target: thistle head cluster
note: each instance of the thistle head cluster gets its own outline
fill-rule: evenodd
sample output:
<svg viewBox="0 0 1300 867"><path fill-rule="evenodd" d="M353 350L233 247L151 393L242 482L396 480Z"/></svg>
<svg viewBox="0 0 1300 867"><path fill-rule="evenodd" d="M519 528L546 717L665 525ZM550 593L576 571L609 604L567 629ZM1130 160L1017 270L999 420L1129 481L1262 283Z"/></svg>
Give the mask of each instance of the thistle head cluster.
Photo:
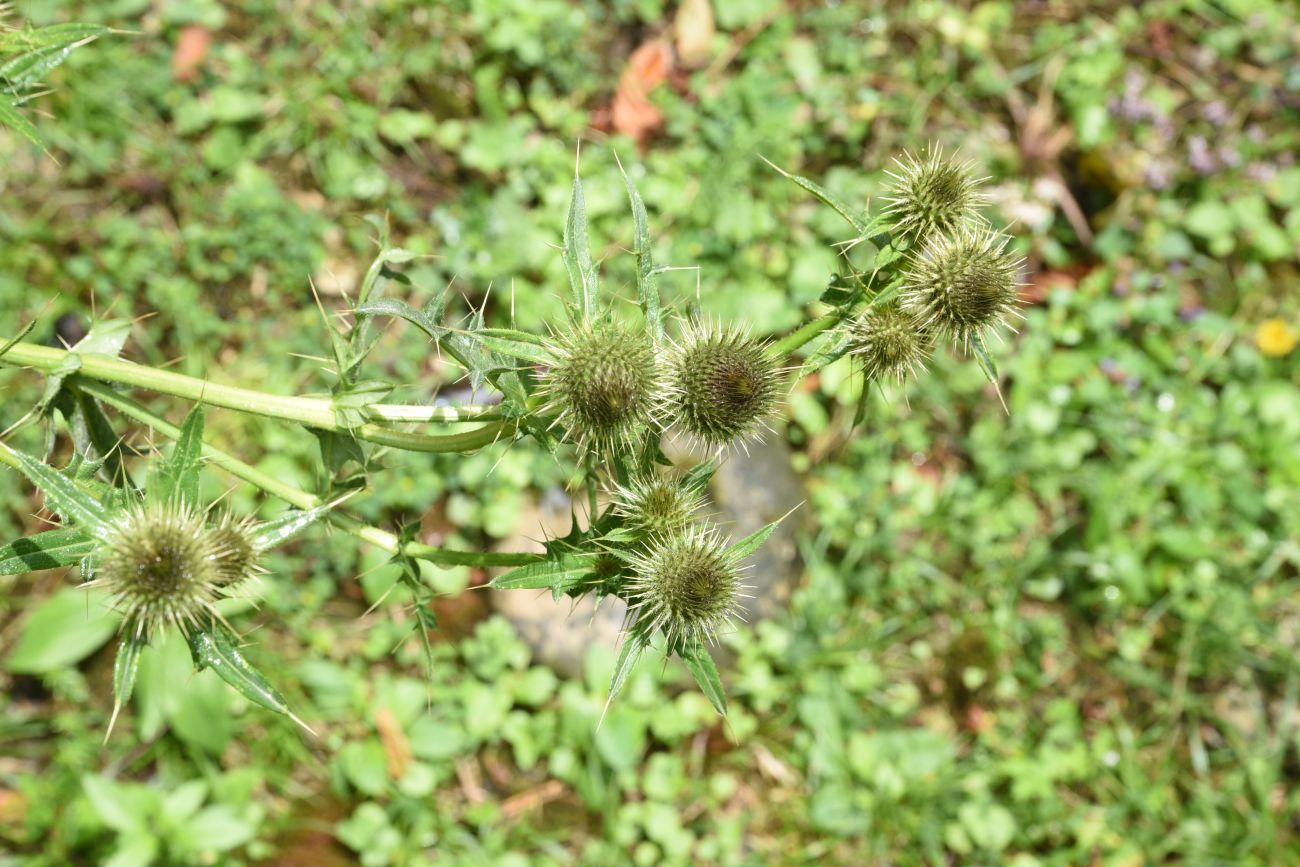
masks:
<svg viewBox="0 0 1300 867"><path fill-rule="evenodd" d="M260 572L249 524L224 518L214 527L207 526L204 514L184 504L142 502L125 509L112 524L108 535L96 553L96 576L92 584L107 589L124 618L124 626L137 637L147 638L170 626L187 631L216 614L215 603L233 588Z"/></svg>
<svg viewBox="0 0 1300 867"><path fill-rule="evenodd" d="M713 526L697 524L686 531L652 537L631 559L632 576L627 583L626 591L637 625L664 633L671 647L680 647L695 641L710 641L738 615L739 600L743 589L740 561Z"/></svg>
<svg viewBox="0 0 1300 867"><path fill-rule="evenodd" d="M932 343L931 331L923 326L914 315L895 304L880 304L867 307L848 326L850 352L857 358L868 380L877 380L891 376L899 380L923 367Z"/></svg>
<svg viewBox="0 0 1300 867"><path fill-rule="evenodd" d="M989 227L968 227L953 233L929 237L909 259L903 277L901 306L927 328L935 327L963 343L1004 322L1018 305L1019 271L1023 260L1006 250L1007 237Z"/></svg>
<svg viewBox="0 0 1300 867"><path fill-rule="evenodd" d="M702 504L702 494L698 491L660 476L649 476L634 479L627 484L617 486L614 491L614 513L623 518L625 525L642 534L665 534L685 530Z"/></svg>
<svg viewBox="0 0 1300 867"><path fill-rule="evenodd" d="M674 345L670 361L670 384L674 419L682 431L707 447L721 448L732 442L744 443L760 436L768 418L776 408L780 397L783 371L765 345L740 330L704 324L697 321L688 327L680 342Z"/></svg>
<svg viewBox="0 0 1300 867"><path fill-rule="evenodd" d="M891 204L885 211L891 216L897 233L915 240L922 240L934 234L947 234L978 219L978 210L986 201L978 189L980 179L973 178L970 161L959 162L950 157L945 157L941 149L926 149L918 158L906 153L895 161L899 171L887 171L893 181L887 201Z"/></svg>
<svg viewBox="0 0 1300 867"><path fill-rule="evenodd" d="M643 427L657 425L664 388L656 353L645 334L610 322L579 325L574 331L560 335L552 350L558 361L545 375L543 385L549 404L549 410L581 448L599 450L620 443L629 444Z"/></svg>

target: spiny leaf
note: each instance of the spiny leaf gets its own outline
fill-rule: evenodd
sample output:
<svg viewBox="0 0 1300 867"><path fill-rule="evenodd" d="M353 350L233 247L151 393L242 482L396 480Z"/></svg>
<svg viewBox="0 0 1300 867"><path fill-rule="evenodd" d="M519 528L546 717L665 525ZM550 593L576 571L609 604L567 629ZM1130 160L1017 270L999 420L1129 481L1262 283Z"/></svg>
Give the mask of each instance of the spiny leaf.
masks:
<svg viewBox="0 0 1300 867"><path fill-rule="evenodd" d="M632 180L619 161L619 167L626 184L634 220L634 246L637 259L637 286L639 302L645 316L653 341L660 345L664 339L661 304L657 283L657 274L653 261L646 208Z"/></svg>
<svg viewBox="0 0 1300 867"><path fill-rule="evenodd" d="M197 509L199 502L199 482L205 417L202 404L196 404L185 418L170 456L157 462L154 479L156 490L150 490L150 495L165 501L182 503Z"/></svg>
<svg viewBox="0 0 1300 867"><path fill-rule="evenodd" d="M37 570L48 569L75 564L94 550L95 543L80 526L50 530L17 540L0 548L0 575L14 575Z"/></svg>
<svg viewBox="0 0 1300 867"><path fill-rule="evenodd" d="M53 45L70 45L110 33L111 29L101 25L80 23L65 23L36 28L29 28L0 31L0 54L6 54L29 51Z"/></svg>
<svg viewBox="0 0 1300 867"><path fill-rule="evenodd" d="M865 212L856 212L836 196L814 182L804 177L792 174L780 168L770 161L763 158L765 162L779 173L813 195L834 210L852 226L860 237L868 236L871 226L864 218Z"/></svg>
<svg viewBox="0 0 1300 867"><path fill-rule="evenodd" d="M489 585L498 589L549 589L553 591L567 589L577 580L590 573L594 567L596 555L588 553L567 553L515 568L493 579Z"/></svg>
<svg viewBox="0 0 1300 867"><path fill-rule="evenodd" d="M0 92L0 125L9 127L17 131L31 142L39 147L44 147L43 143L36 128L25 116L18 112L14 101L6 94Z"/></svg>
<svg viewBox="0 0 1300 867"><path fill-rule="evenodd" d="M121 708L128 702L133 692L140 661L140 652L148 643L132 635L127 635L120 641L115 658L113 682L114 705L104 738L106 743L114 727Z"/></svg>
<svg viewBox="0 0 1300 867"><path fill-rule="evenodd" d="M726 697L717 667L703 642L695 640L678 650L678 654L706 696L720 715L726 716Z"/></svg>
<svg viewBox="0 0 1300 867"><path fill-rule="evenodd" d="M107 538L111 531L110 525L102 513L104 508L94 498L61 472L25 454L0 443L0 448L11 456L25 476L44 493L47 506L65 519L80 525L96 538L101 539Z"/></svg>
<svg viewBox="0 0 1300 867"><path fill-rule="evenodd" d="M625 635L622 647L613 672L605 707L605 712L624 686L628 677L648 644L648 640L641 632L634 629Z"/></svg>
<svg viewBox="0 0 1300 867"><path fill-rule="evenodd" d="M206 627L194 630L187 637L193 660L198 671L210 667L227 683L247 699L265 708L287 716L311 734L315 734L304 722L291 712L283 697L258 670L249 664L237 647L237 639L227 628L214 621Z"/></svg>
<svg viewBox="0 0 1300 867"><path fill-rule="evenodd" d="M259 525L250 540L253 545L259 552L265 551L282 543L312 524L319 520L338 504L337 500L306 510L291 510L276 518Z"/></svg>
<svg viewBox="0 0 1300 867"><path fill-rule="evenodd" d="M590 252L585 202L580 177L575 173L571 199L563 235L563 257L569 273L570 281L580 321L591 322L595 312L598 287L597 276Z"/></svg>
<svg viewBox="0 0 1300 867"><path fill-rule="evenodd" d="M976 333L970 339L979 365L990 382L994 387L1005 411L1009 412L1005 399L1001 391L997 367L987 350L982 334Z"/></svg>
<svg viewBox="0 0 1300 867"><path fill-rule="evenodd" d="M772 534L780 524L780 520L765 525L756 531L746 536L730 548L730 553L735 556L737 560L746 558L756 551Z"/></svg>
<svg viewBox="0 0 1300 867"><path fill-rule="evenodd" d="M680 486L695 493L704 493L717 468L719 462L713 457L698 464L683 475L680 480Z"/></svg>
<svg viewBox="0 0 1300 867"><path fill-rule="evenodd" d="M555 364L555 359L540 337L513 329L497 328L482 328L472 333L488 350L508 357L520 359L531 363L549 366Z"/></svg>

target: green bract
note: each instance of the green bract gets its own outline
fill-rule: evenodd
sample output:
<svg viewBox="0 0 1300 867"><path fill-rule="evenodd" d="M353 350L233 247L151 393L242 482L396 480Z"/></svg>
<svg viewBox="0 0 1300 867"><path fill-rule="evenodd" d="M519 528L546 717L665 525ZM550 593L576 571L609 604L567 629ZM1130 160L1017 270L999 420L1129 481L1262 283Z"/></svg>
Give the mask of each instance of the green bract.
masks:
<svg viewBox="0 0 1300 867"><path fill-rule="evenodd" d="M943 155L942 150L924 151L919 158L907 154L895 160L900 172L887 172L894 180L886 214L891 217L898 234L922 240L934 233L947 233L957 230L977 217L978 208L985 202L978 190L978 180L972 177L970 162L958 162Z"/></svg>
<svg viewBox="0 0 1300 867"><path fill-rule="evenodd" d="M657 424L657 408L664 394L656 356L646 336L614 323L580 325L574 330L559 336L552 351L557 360L543 380L549 408L580 448L598 450L620 443L630 443L639 429Z"/></svg>
<svg viewBox="0 0 1300 867"><path fill-rule="evenodd" d="M902 308L914 315L925 327L934 327L946 332L963 344L1005 321L1016 309L1018 302L1019 271L1023 260L1006 251L1007 237L991 229L981 227L964 229L951 236L939 235L930 237L908 261L902 292Z"/></svg>
<svg viewBox="0 0 1300 867"><path fill-rule="evenodd" d="M782 369L763 344L739 330L696 322L689 326L679 343L674 344L671 361L671 384L674 410L673 419L680 430L707 447L720 448L734 442L742 443L758 437L779 401L782 381Z"/></svg>
<svg viewBox="0 0 1300 867"><path fill-rule="evenodd" d="M699 640L712 640L736 615L739 596L743 588L740 579L739 559L712 526L696 525L684 532L656 536L631 561L634 574L626 589L636 624L650 631L661 631L673 645L690 644Z"/></svg>
<svg viewBox="0 0 1300 867"><path fill-rule="evenodd" d="M849 324L850 351L858 360L867 378L873 380L891 376L899 380L923 367L932 342L930 331L922 326L915 316L893 303L868 307Z"/></svg>

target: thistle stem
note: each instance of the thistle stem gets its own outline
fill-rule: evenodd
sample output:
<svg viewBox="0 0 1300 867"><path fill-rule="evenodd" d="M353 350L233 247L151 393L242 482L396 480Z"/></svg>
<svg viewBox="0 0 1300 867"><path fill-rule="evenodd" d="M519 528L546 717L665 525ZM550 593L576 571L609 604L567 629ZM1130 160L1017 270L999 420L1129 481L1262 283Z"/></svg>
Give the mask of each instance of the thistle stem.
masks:
<svg viewBox="0 0 1300 867"><path fill-rule="evenodd" d="M446 566L462 565L483 566L518 566L540 561L543 557L537 554L502 552L469 552L448 550L416 542L402 542L396 535L332 510L327 520L353 536L393 554L400 554ZM307 510L323 504L321 498L279 480L204 442L201 454L213 464L297 508ZM173 439L179 436L181 430L139 403L99 382L84 379L76 382L75 387L113 407L123 414ZM13 464L4 451L0 449L0 460Z"/></svg>
<svg viewBox="0 0 1300 867"><path fill-rule="evenodd" d="M500 409L495 407L472 407L450 408L376 404L365 408L366 415L374 420L350 430L339 422L332 402L326 399L276 395L212 382L107 357L78 354L79 364L75 371L86 378L137 387L243 412L296 422L322 430L348 432L360 439L405 450L436 453L473 451L510 435L518 424L512 420L502 420L459 434L433 436L387 428L384 423L433 421L454 422L500 419ZM0 359L0 363L30 367L48 373L56 372L73 353L64 350L21 342L10 347Z"/></svg>
<svg viewBox="0 0 1300 867"><path fill-rule="evenodd" d="M772 351L780 357L788 356L821 334L837 325L841 320L841 315L837 313L829 313L808 322L795 331L773 344Z"/></svg>

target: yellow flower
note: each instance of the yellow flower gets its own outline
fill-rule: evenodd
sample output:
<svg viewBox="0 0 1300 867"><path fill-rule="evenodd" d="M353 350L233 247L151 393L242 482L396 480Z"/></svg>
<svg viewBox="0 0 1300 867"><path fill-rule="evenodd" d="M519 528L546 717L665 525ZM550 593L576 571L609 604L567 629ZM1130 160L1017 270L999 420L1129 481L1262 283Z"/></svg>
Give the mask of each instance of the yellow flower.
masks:
<svg viewBox="0 0 1300 867"><path fill-rule="evenodd" d="M1285 356L1295 348L1300 338L1292 327L1286 322L1279 318L1271 318L1260 324L1255 335L1255 342L1260 351L1266 356L1277 357Z"/></svg>

